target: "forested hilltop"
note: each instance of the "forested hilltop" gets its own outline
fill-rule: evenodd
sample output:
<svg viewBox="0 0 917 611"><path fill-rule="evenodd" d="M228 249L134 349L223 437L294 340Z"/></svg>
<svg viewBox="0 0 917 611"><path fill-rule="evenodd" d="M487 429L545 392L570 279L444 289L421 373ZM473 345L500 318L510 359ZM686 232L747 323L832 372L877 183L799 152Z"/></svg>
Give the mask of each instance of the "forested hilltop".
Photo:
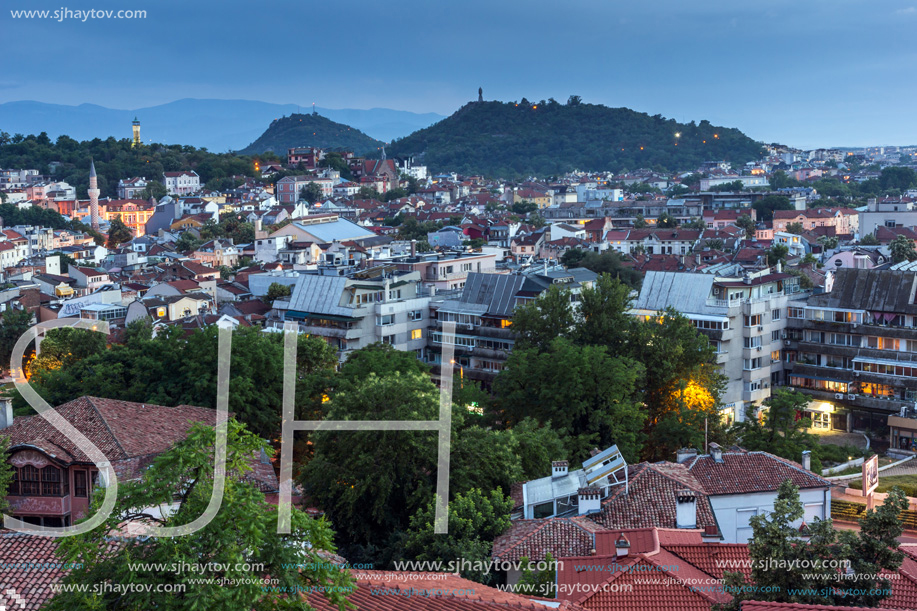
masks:
<svg viewBox="0 0 917 611"><path fill-rule="evenodd" d="M89 159L94 159L102 197L116 197L119 179L141 176L160 183L150 194L160 198L166 189L161 185L164 171L195 170L200 176L202 184L217 188L224 186L223 179L240 175L254 176L253 158L227 153L219 154L189 146L156 144L146 144L132 148L129 139L95 139L81 142L62 135L54 142L45 134L23 136L19 134L12 136L5 132L0 132L0 168L35 169L57 181L64 181L77 188L77 197L86 199L89 177ZM277 160L275 155L258 155L261 160ZM60 162L60 166L52 173L51 162Z"/></svg>
<svg viewBox="0 0 917 611"><path fill-rule="evenodd" d="M614 171L650 167L671 170L691 169L708 160L724 160L743 163L758 158L762 152L762 146L737 129L715 126L706 121L684 124L658 115L652 116L625 108L611 108L601 105L582 103L577 96L572 96L564 105L553 100L537 102L475 102L467 104L446 119L394 142L388 151L391 156L416 156L433 170L492 176L555 175L577 169L587 171Z"/></svg>
<svg viewBox="0 0 917 611"><path fill-rule="evenodd" d="M289 148L314 146L320 148L352 151L360 155L377 156L383 143L370 137L356 128L332 121L320 115L306 114L294 114L273 121L268 128L257 140L241 151L242 153L259 154L268 151L285 156Z"/></svg>

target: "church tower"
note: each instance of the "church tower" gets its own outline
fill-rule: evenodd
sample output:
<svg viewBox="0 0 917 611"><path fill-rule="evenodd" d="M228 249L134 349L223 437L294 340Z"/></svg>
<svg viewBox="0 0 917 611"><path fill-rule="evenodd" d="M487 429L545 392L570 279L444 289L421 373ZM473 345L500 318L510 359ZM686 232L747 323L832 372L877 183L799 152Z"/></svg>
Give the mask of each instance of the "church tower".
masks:
<svg viewBox="0 0 917 611"><path fill-rule="evenodd" d="M95 230L99 230L99 215L98 202L100 191L98 188L98 179L94 165L94 161L91 161L91 167L90 172L88 194L90 201L90 211L91 227Z"/></svg>
<svg viewBox="0 0 917 611"><path fill-rule="evenodd" d="M133 136L131 146L132 148L141 145L140 134L140 122L136 116L132 123L132 128Z"/></svg>

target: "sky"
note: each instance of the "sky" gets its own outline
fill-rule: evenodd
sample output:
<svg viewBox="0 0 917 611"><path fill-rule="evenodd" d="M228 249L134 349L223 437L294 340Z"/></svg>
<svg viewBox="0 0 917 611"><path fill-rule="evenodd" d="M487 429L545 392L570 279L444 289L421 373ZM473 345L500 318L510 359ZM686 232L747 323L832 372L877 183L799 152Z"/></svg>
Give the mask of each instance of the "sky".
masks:
<svg viewBox="0 0 917 611"><path fill-rule="evenodd" d="M917 144L917 0L769 0L765 2L705 0L551 0L394 0L380 1L97 0L0 0L1 102L32 100L61 104L92 103L115 108L140 108L184 98L246 99L337 108L389 108L449 115L483 88L485 99L516 100L566 99L574 93L587 102L630 108L683 121L707 119L715 124L739 128L755 139L801 147ZM146 19L13 19L12 10L146 10Z"/></svg>

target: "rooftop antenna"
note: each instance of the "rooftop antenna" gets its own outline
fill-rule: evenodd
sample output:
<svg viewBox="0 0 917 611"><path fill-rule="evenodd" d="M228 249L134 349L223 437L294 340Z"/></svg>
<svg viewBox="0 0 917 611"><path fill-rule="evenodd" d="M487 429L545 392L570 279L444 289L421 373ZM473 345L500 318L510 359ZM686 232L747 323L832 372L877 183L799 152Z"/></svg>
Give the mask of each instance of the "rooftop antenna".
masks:
<svg viewBox="0 0 917 611"><path fill-rule="evenodd" d="M312 114L313 116L317 114L315 104L313 101L312 106Z"/></svg>

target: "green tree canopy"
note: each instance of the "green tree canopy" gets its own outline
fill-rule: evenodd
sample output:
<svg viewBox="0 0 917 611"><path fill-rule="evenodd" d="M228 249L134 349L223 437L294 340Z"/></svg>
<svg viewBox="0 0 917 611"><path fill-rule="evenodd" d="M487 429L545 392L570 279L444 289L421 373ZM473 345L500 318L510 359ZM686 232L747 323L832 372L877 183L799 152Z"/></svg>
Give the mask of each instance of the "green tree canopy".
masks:
<svg viewBox="0 0 917 611"><path fill-rule="evenodd" d="M63 584L91 584L106 583L184 586L167 594L138 588L127 592L100 593L76 590L52 598L47 607L54 610L119 608L134 611L157 609L188 611L199 609L242 609L263 610L308 608L302 601L283 592L304 590L312 586L324 586L323 595L334 604L342 603L346 595L334 588L348 589L353 583L346 571L329 567L319 550L335 551L330 523L312 518L294 506L291 511L292 534L277 534L277 512L254 483L245 482L240 476L251 471L251 462L262 450L270 455L273 449L234 420L228 422L226 480L221 507L212 521L193 535L170 537L124 537L114 543L110 534L121 530L126 523L151 523L166 526L185 525L204 513L213 492L215 429L199 424L192 427L187 438L156 458L137 481L120 481L116 505L109 519L89 533L59 539L57 554L61 560L78 566L63 577ZM163 520L147 512L150 507L167 506L177 500L177 509ZM200 570L162 570L140 565L195 566ZM263 579L277 580L277 590L262 588ZM94 495L93 509L101 505L101 493ZM199 580L213 579L213 584L202 585ZM232 587L220 587L225 578Z"/></svg>
<svg viewBox="0 0 917 611"><path fill-rule="evenodd" d="M757 219L765 222L773 220L773 215L776 210L792 210L794 209L788 197L779 195L768 195L754 202L752 206L756 213Z"/></svg>
<svg viewBox="0 0 917 611"><path fill-rule="evenodd" d="M134 237L130 228L122 221L120 216L116 216L110 223L106 245L107 248L114 249L123 243L130 242Z"/></svg>

